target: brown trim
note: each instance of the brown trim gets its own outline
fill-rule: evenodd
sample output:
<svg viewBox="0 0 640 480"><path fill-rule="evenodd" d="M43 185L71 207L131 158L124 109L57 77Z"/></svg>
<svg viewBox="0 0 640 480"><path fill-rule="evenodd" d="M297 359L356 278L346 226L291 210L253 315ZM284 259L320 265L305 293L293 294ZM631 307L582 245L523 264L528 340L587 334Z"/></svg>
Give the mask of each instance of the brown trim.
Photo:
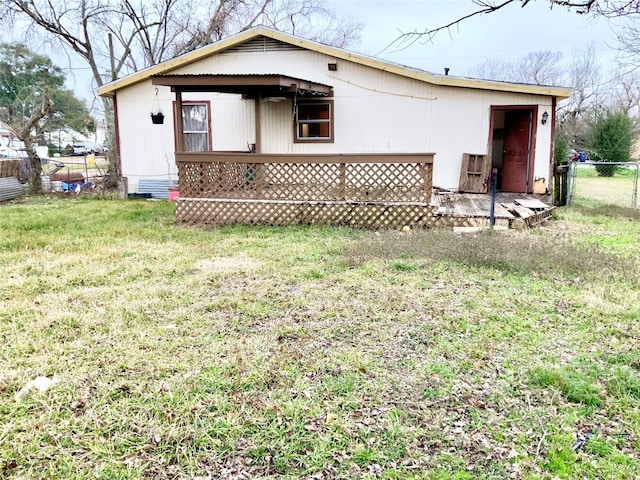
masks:
<svg viewBox="0 0 640 480"><path fill-rule="evenodd" d="M537 158L536 151L538 127L538 121L539 105L535 105L533 109L532 118L531 143L531 153L530 151L531 158L529 170L529 176L527 184L527 194L532 194L534 189L535 177L535 165Z"/></svg>
<svg viewBox="0 0 640 480"><path fill-rule="evenodd" d="M174 147L176 152L184 150L184 145L183 136L178 134L178 132L183 130L182 120L182 116L178 114L177 104L178 92L176 92L176 101L173 101L173 114L174 136ZM213 138L211 112L211 100L185 100L181 102L181 107L185 105L200 105L205 104L207 107L208 139L208 148L210 152L213 148ZM182 139L182 144L179 150L178 148L178 138ZM180 130L178 130L178 118L180 123Z"/></svg>
<svg viewBox="0 0 640 480"><path fill-rule="evenodd" d="M487 154L489 161L489 183L487 193L491 192L492 187L493 167L493 154L494 132L494 115L495 113L493 104L490 107L490 117L488 137L488 143Z"/></svg>
<svg viewBox="0 0 640 480"><path fill-rule="evenodd" d="M184 152L184 140L183 135L184 127L182 119L182 108L183 102L182 97L182 93L180 90L176 90L175 94L176 98L176 106L174 110L175 127L174 136L176 140L176 152Z"/></svg>
<svg viewBox="0 0 640 480"><path fill-rule="evenodd" d="M294 103L293 128L293 139L294 143L304 144L313 143L334 143L335 139L335 124L334 101L335 100L326 98L320 99L302 99L298 98ZM297 107L301 104L313 104L315 103L328 103L330 106L330 116L329 120L330 134L330 138L298 138L298 128Z"/></svg>
<svg viewBox="0 0 640 480"><path fill-rule="evenodd" d="M115 140L116 157L117 155L116 162L117 176L120 177L122 172L121 151L120 137L119 116L118 111L117 92L115 92L112 98L113 102L114 118L114 125L115 135L114 142Z"/></svg>
<svg viewBox="0 0 640 480"><path fill-rule="evenodd" d="M550 115L551 119L550 129L551 127L550 150L549 175L547 183L547 188L548 190L552 188L552 180L554 177L555 149L556 123L556 111L557 101L556 97L552 97L552 105L551 107L552 111Z"/></svg>
<svg viewBox="0 0 640 480"><path fill-rule="evenodd" d="M304 164L325 163L410 163L433 164L435 153L375 153L353 154L262 154L227 152L176 152L176 163L187 162L252 163L300 163Z"/></svg>
<svg viewBox="0 0 640 480"><path fill-rule="evenodd" d="M530 154L529 170L527 174L528 178L526 179L525 186L526 193L532 193L533 191L534 178L536 155L536 150L538 115L538 110L539 106L536 104L531 105L491 105L490 110L491 108L490 114L491 118L490 123L490 149L492 148L493 140L493 135L494 115L496 111L512 111L523 110L531 112L531 129L529 141L530 143L529 156ZM490 150L491 158L492 160L492 155Z"/></svg>

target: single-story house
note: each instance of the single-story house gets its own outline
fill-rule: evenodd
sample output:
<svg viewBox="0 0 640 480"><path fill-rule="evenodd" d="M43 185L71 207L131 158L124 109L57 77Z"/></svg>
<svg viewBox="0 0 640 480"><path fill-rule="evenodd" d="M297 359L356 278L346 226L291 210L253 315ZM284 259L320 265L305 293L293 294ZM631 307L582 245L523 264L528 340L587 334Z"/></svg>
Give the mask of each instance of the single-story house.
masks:
<svg viewBox="0 0 640 480"><path fill-rule="evenodd" d="M114 99L117 151L121 176L127 177L129 192L135 192L142 179L179 180L181 200L199 199L198 216L208 209L203 202L244 199L267 202L333 201L405 203L429 203L432 187L454 191L487 193L492 169L498 169L498 188L505 192L530 193L551 188L556 102L571 95L569 88L497 82L435 74L365 56L263 27L257 27L102 86L97 93ZM382 186L392 190L401 184L408 196L375 196ZM306 186L294 193L291 189L293 184ZM184 216L187 203L176 207ZM415 187L429 191L415 195ZM311 163L320 169L310 174ZM165 118L150 117L161 112ZM211 211L205 215L221 215Z"/></svg>

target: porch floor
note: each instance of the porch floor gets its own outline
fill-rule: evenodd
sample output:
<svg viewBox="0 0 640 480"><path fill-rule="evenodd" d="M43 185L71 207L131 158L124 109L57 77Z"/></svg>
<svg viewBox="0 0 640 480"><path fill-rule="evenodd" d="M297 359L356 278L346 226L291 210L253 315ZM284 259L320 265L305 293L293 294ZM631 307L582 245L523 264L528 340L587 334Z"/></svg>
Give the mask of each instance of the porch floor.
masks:
<svg viewBox="0 0 640 480"><path fill-rule="evenodd" d="M516 228L520 226L535 226L549 218L554 207L550 203L550 196L502 192L497 192L494 215L496 220L496 225L508 228ZM491 194L469 193L434 192L430 204L436 208L435 216L467 219L466 226L476 226L481 227L487 225L490 217L491 201Z"/></svg>

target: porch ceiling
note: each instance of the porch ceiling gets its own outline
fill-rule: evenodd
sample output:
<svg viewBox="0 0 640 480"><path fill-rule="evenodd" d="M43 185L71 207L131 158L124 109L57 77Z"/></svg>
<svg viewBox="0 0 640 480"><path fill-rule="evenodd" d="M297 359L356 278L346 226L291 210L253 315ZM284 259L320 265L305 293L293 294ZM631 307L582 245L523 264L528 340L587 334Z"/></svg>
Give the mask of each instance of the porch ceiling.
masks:
<svg viewBox="0 0 640 480"><path fill-rule="evenodd" d="M166 75L155 75L151 77L153 85L170 86L173 91L190 92L217 92L241 94L249 96L266 95L292 96L297 93L299 95L331 96L333 92L331 86L297 78L276 74L235 75L213 74L168 74Z"/></svg>

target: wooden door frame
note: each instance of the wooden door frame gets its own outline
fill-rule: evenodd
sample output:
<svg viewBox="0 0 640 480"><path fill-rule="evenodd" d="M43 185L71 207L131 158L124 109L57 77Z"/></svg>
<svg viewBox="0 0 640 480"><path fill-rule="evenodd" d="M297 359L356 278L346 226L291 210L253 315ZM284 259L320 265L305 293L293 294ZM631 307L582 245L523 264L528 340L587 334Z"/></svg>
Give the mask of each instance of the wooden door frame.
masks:
<svg viewBox="0 0 640 480"><path fill-rule="evenodd" d="M489 158L492 158L493 143L494 121L496 111L528 111L532 113L531 118L531 129L529 137L529 147L528 151L529 161L527 176L525 180L525 189L527 194L532 193L533 189L536 153L537 125L538 112L539 106L535 104L528 105L490 105L490 122L489 127L488 150Z"/></svg>

